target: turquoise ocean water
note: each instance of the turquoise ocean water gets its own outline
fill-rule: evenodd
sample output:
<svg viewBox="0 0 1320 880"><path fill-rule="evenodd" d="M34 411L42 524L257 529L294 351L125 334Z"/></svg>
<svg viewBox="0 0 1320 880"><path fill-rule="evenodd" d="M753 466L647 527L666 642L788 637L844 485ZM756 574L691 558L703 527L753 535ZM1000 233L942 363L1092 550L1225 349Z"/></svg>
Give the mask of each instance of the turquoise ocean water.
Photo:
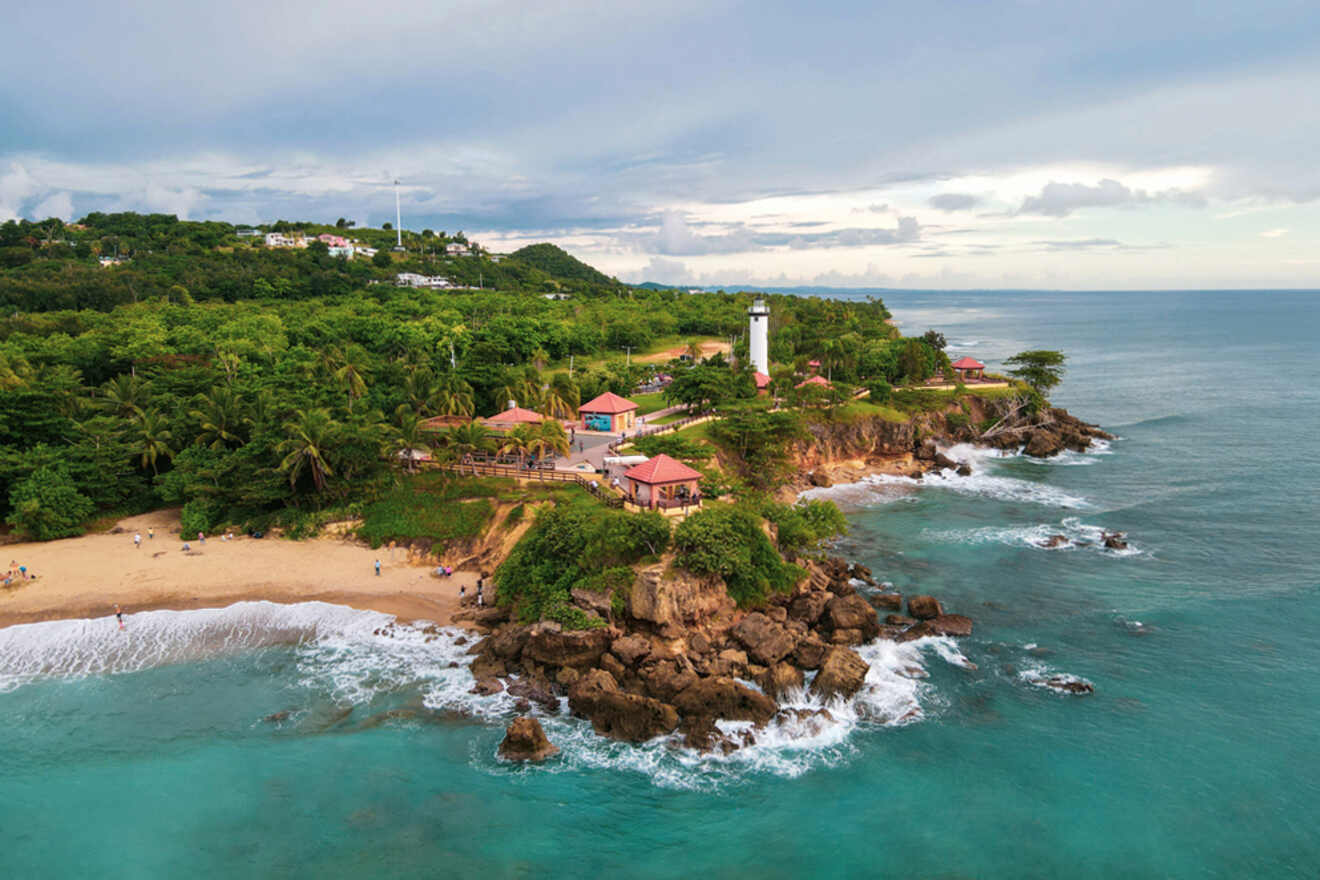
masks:
<svg viewBox="0 0 1320 880"><path fill-rule="evenodd" d="M464 877L1320 877L1320 571L1316 490L1320 483L1320 294L1207 293L885 293L885 299L908 333L941 328L953 351L995 365L1024 347L1064 348L1072 368L1054 400L1119 436L1107 449L1043 463L977 454L976 475L912 485L888 480L829 490L853 522L841 549L905 591L930 592L977 622L971 639L867 647L873 670L861 700L822 730L777 729L731 759L703 759L660 743L639 747L600 742L567 717L546 725L564 755L538 768L510 768L494 758L509 704L470 696L462 646L407 631L392 640L371 635L385 617L327 606L247 604L224 610L134 615L124 635L107 619L0 629L0 877ZM1057 532L1085 539L1102 527L1127 531L1133 548L1122 555L1089 548L1042 550L1032 540ZM1061 696L1039 683L1057 674L1094 682L1094 696Z"/></svg>

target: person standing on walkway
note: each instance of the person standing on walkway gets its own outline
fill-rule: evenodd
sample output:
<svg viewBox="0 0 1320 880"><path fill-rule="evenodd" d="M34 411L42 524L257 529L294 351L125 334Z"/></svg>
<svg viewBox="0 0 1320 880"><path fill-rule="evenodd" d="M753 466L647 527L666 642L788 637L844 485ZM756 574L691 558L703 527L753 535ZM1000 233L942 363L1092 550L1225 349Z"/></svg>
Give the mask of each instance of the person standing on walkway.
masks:
<svg viewBox="0 0 1320 880"><path fill-rule="evenodd" d="M379 559L376 559L374 565L375 573L378 578L381 574L381 563Z"/></svg>

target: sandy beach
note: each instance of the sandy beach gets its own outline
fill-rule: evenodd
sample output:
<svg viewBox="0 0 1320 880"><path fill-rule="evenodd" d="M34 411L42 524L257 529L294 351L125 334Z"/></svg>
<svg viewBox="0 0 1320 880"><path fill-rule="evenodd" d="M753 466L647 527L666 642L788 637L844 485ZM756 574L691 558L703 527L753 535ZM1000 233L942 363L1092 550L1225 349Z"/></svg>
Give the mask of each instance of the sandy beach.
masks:
<svg viewBox="0 0 1320 880"><path fill-rule="evenodd" d="M458 607L459 585L475 590L476 572L455 572L450 578L436 578L429 569L408 564L405 549L372 549L351 539L327 537L298 541L240 536L226 542L218 534L184 552L175 511L159 511L121 520L124 533L91 535L42 543L16 543L0 546L0 569L7 570L11 559L26 567L37 579L19 580L0 590L0 627L53 619L102 617L111 614L116 602L128 613L157 609L182 610L223 606L249 599L289 603L315 600L392 614L403 620L426 620L447 624ZM134 533L142 534L141 549L134 549ZM381 576L374 574L374 560L381 559ZM148 528L154 528L156 537L148 539Z"/></svg>

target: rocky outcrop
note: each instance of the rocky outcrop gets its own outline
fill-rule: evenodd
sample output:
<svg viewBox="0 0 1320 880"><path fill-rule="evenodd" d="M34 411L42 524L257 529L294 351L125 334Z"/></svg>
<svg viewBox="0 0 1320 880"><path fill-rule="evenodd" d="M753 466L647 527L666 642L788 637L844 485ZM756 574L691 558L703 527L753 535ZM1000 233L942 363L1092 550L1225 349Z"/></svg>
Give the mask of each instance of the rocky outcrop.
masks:
<svg viewBox="0 0 1320 880"><path fill-rule="evenodd" d="M538 721L529 717L517 717L507 728L505 737L499 747L499 755L507 760L539 762L558 753L559 749L550 743Z"/></svg>
<svg viewBox="0 0 1320 880"><path fill-rule="evenodd" d="M680 721L675 707L652 698L620 691L617 682L609 673L596 668L582 676L569 692L569 707L574 714L590 720L597 734L628 741L639 742L674 731Z"/></svg>
<svg viewBox="0 0 1320 880"><path fill-rule="evenodd" d="M769 721L778 710L777 704L769 697L726 677L714 676L698 680L678 695L674 701L674 706L685 715L706 716L722 719L750 721L762 723Z"/></svg>
<svg viewBox="0 0 1320 880"><path fill-rule="evenodd" d="M789 628L772 620L764 614L755 612L744 617L732 630L732 635L746 648L748 656L760 664L769 666L774 664L790 654L795 648L800 638Z"/></svg>
<svg viewBox="0 0 1320 880"><path fill-rule="evenodd" d="M524 658L544 665L560 667L566 666L587 667L596 665L609 646L614 633L605 628L565 631L554 621L542 621L530 627L522 654Z"/></svg>
<svg viewBox="0 0 1320 880"><path fill-rule="evenodd" d="M850 698L861 688L870 666L856 653L846 648L834 647L829 649L811 686L811 693L823 699L832 699L837 697Z"/></svg>
<svg viewBox="0 0 1320 880"><path fill-rule="evenodd" d="M931 619L943 614L943 609L939 601L930 596L919 595L908 597L908 615L919 620Z"/></svg>

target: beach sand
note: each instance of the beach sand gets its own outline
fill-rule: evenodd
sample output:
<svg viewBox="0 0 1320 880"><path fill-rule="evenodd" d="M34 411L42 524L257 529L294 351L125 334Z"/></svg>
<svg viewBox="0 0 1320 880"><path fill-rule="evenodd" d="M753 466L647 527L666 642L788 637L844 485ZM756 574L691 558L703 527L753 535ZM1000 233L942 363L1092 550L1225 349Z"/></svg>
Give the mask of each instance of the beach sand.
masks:
<svg viewBox="0 0 1320 880"><path fill-rule="evenodd" d="M243 600L266 600L283 603L320 601L392 614L403 620L427 620L447 625L458 608L458 590L464 584L472 596L478 573L456 571L450 578L436 578L431 569L409 565L405 548L375 550L350 538L327 537L298 541L240 536L224 542L219 535L209 536L204 545L194 539L187 554L178 535L178 511L159 511L122 520L123 534L98 534L42 543L14 543L0 546L0 569L7 570L11 559L27 567L36 580L17 580L7 588L0 587L0 627L53 619L102 617L112 613L116 602L128 613L157 609L182 610L224 606ZM141 549L134 549L133 535L142 533ZM374 575L374 560L382 561L381 576ZM155 527L155 539L148 539L148 527Z"/></svg>

